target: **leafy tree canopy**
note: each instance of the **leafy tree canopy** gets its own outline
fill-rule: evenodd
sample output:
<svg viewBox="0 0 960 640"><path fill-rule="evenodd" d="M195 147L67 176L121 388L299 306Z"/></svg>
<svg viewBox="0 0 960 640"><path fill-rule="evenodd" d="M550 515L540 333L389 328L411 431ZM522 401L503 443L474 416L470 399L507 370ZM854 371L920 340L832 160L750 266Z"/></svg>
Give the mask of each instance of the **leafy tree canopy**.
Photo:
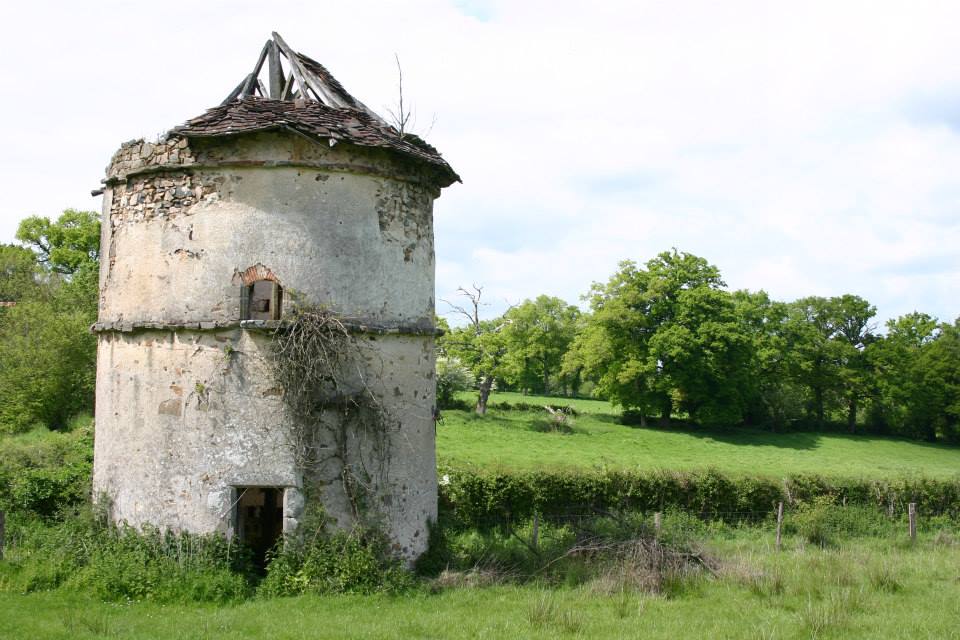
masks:
<svg viewBox="0 0 960 640"><path fill-rule="evenodd" d="M66 209L54 223L48 217L32 216L21 221L15 237L36 252L38 262L52 271L62 274L72 274L86 265L95 264L99 259L100 227L99 217L95 212Z"/></svg>
<svg viewBox="0 0 960 640"><path fill-rule="evenodd" d="M0 302L15 302L27 297L36 291L39 285L40 271L37 264L35 254L28 249L14 245L0 244Z"/></svg>

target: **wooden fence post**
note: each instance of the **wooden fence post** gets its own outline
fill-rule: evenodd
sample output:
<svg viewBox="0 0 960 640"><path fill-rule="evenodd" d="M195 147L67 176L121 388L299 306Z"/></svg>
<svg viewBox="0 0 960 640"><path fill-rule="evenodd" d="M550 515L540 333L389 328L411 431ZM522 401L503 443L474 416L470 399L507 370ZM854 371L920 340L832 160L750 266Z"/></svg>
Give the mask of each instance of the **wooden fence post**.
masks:
<svg viewBox="0 0 960 640"><path fill-rule="evenodd" d="M0 510L0 560L2 560L4 556L5 534L5 512L2 510Z"/></svg>
<svg viewBox="0 0 960 640"><path fill-rule="evenodd" d="M782 546L782 538L781 531L782 533L783 510L783 503L782 501L778 503L777 514L776 537L776 550L779 552Z"/></svg>
<svg viewBox="0 0 960 640"><path fill-rule="evenodd" d="M911 542L915 542L916 538L916 503L912 502L908 504L909 529L909 533Z"/></svg>
<svg viewBox="0 0 960 640"><path fill-rule="evenodd" d="M662 522L662 512L655 512L654 519L655 537L659 538L661 530Z"/></svg>

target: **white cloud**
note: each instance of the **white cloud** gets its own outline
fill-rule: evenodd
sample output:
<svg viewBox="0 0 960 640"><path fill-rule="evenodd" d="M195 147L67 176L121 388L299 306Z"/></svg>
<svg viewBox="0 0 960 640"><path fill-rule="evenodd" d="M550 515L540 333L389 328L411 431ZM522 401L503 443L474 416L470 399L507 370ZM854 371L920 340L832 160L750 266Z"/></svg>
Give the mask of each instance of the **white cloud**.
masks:
<svg viewBox="0 0 960 640"><path fill-rule="evenodd" d="M777 298L852 292L870 299L884 318L918 308L951 320L960 312L955 292L960 284L960 173L960 71L953 63L960 4L943 2L531 2L428 1L311 3L187 2L22 3L0 9L8 54L0 63L5 152L0 162L0 240L10 240L17 221L29 213L55 214L64 207L98 207L87 195L121 140L159 133L217 103L253 63L261 43L275 28L295 47L321 60L363 101L382 112L396 99L395 51L403 63L406 96L415 103L421 129L438 116L429 138L448 158L465 181L447 190L437 204L438 295L445 296L462 284L484 283L492 301L551 293L575 302L593 280L604 280L624 257L642 261L673 246L702 255L720 266L731 287L765 288Z"/></svg>

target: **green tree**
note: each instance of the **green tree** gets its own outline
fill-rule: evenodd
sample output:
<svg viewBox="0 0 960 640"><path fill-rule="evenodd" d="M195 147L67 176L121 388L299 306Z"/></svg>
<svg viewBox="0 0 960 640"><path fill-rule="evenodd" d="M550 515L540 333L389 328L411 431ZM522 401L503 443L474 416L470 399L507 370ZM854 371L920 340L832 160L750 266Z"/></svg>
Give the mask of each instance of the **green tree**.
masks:
<svg viewBox="0 0 960 640"><path fill-rule="evenodd" d="M766 426L773 430L782 429L798 419L803 414L803 391L790 378L790 355L788 351L786 329L787 307L785 303L771 300L765 291L754 292L739 290L732 294L738 319L751 342L750 350L751 356L747 366L747 373L741 377L742 391L746 402L745 417L747 423Z"/></svg>
<svg viewBox="0 0 960 640"><path fill-rule="evenodd" d="M6 308L0 319L0 431L20 431L38 423L57 428L64 427L71 416L93 409L96 353L96 340L89 330L97 315L98 281L98 225L93 214L69 210L54 223L35 217L24 220L17 235L36 251L4 249L0 257L13 257L5 262L16 266L0 271L0 289L17 298L16 306Z"/></svg>
<svg viewBox="0 0 960 640"><path fill-rule="evenodd" d="M927 314L915 312L887 321L887 336L869 345L867 355L875 373L872 419L874 427L909 437L935 441L940 437L956 442L958 438L958 420L960 416L960 333L956 322L952 325L940 322Z"/></svg>
<svg viewBox="0 0 960 640"><path fill-rule="evenodd" d="M80 308L63 308L58 301L30 300L11 308L0 323L0 431L17 432L39 423L52 428L63 428L74 414L92 411L95 381L96 339L89 331L91 316Z"/></svg>
<svg viewBox="0 0 960 640"><path fill-rule="evenodd" d="M16 245L0 244L0 302L16 302L22 299L31 297L39 290L41 271L38 267L34 253L28 249Z"/></svg>
<svg viewBox="0 0 960 640"><path fill-rule="evenodd" d="M938 320L926 314L915 312L887 321L886 326L886 335L870 344L865 352L874 373L874 381L870 415L871 428L883 432L891 432L909 437L929 437L925 431L929 423L920 425L916 422L925 420L921 415L927 413L918 406L921 401L923 378L920 368L920 353L939 333Z"/></svg>
<svg viewBox="0 0 960 640"><path fill-rule="evenodd" d="M808 390L811 409L816 425L820 428L824 427L829 409L845 404L847 409L847 426L851 432L855 430L859 400L869 392L870 374L863 350L874 338L870 321L877 311L867 301L857 296L847 294L842 296L829 298L814 296L803 298L789 304L785 327L788 340L787 347L790 354L791 372L795 380Z"/></svg>
<svg viewBox="0 0 960 640"><path fill-rule="evenodd" d="M939 435L951 442L956 443L960 442L960 317L952 324L943 323L936 338L922 347L919 360L920 378L916 390L915 424L926 424L925 437L932 442Z"/></svg>
<svg viewBox="0 0 960 640"><path fill-rule="evenodd" d="M575 377L566 375L561 369L563 358L577 332L581 314L579 309L558 298L542 295L533 300L528 300L508 310L503 316L502 343L505 351L502 368L504 376L511 384L516 384L525 390L547 394L558 390L551 386L551 381L556 381L563 392Z"/></svg>
<svg viewBox="0 0 960 640"><path fill-rule="evenodd" d="M846 294L831 299L831 303L836 331L834 338L840 345L838 351L841 383L847 404L847 427L850 434L856 431L859 402L868 395L872 381L872 373L865 352L866 347L875 339L873 332L875 328L871 322L877 310L864 299L854 295Z"/></svg>
<svg viewBox="0 0 960 640"><path fill-rule="evenodd" d="M711 424L738 422L742 417L745 404L740 388L750 355L751 341L737 315L734 300L726 291L718 269L702 258L675 250L662 253L642 266L626 260L606 284L594 284L589 297L592 311L589 323L578 336L565 364L567 370L580 366L588 378L595 380L601 391L615 403L637 410L644 416L659 412L662 424L668 423L675 407L686 411L695 419Z"/></svg>
<svg viewBox="0 0 960 640"><path fill-rule="evenodd" d="M785 326L791 377L808 390L808 401L816 426L821 429L825 423L827 410L840 383L839 355L837 351L838 343L832 340L835 331L834 318L829 300L822 297L810 296L789 304Z"/></svg>
<svg viewBox="0 0 960 640"><path fill-rule="evenodd" d="M39 263L54 272L62 274L72 274L83 266L97 263L99 259L100 229L99 217L95 212L66 209L54 223L48 217L32 216L21 221L16 234L17 239L37 252Z"/></svg>
<svg viewBox="0 0 960 640"><path fill-rule="evenodd" d="M474 285L470 290L460 287L458 291L462 297L467 298L467 303L462 305L444 301L452 311L467 320L466 325L452 329L442 342L442 349L446 355L456 358L477 376L478 399L475 411L481 415L485 414L490 394L493 388L495 380L501 373L502 362L505 350L500 333L504 325L503 317L492 320L481 320L479 311L482 303L483 287Z"/></svg>

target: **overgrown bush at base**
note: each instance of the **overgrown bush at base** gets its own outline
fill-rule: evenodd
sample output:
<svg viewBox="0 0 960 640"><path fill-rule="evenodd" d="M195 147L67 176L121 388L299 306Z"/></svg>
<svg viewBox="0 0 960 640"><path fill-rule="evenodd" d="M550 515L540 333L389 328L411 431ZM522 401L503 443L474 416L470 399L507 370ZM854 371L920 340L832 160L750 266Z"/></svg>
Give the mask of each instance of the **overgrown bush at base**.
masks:
<svg viewBox="0 0 960 640"><path fill-rule="evenodd" d="M253 592L253 574L248 552L221 536L162 533L156 530L137 531L126 527L117 528L100 525L89 515L75 515L55 524L34 520L15 520L7 527L10 544L4 563L0 567L0 590L26 592L50 590L60 588L91 593L106 601L149 600L163 603L226 602L243 599Z"/></svg>
<svg viewBox="0 0 960 640"><path fill-rule="evenodd" d="M350 532L322 533L300 542L291 541L274 554L267 567L267 575L257 592L265 596L291 596L309 593L324 594L345 594L396 593L412 587L415 583L412 574L403 567L400 561L392 558L385 538L377 532Z"/></svg>

